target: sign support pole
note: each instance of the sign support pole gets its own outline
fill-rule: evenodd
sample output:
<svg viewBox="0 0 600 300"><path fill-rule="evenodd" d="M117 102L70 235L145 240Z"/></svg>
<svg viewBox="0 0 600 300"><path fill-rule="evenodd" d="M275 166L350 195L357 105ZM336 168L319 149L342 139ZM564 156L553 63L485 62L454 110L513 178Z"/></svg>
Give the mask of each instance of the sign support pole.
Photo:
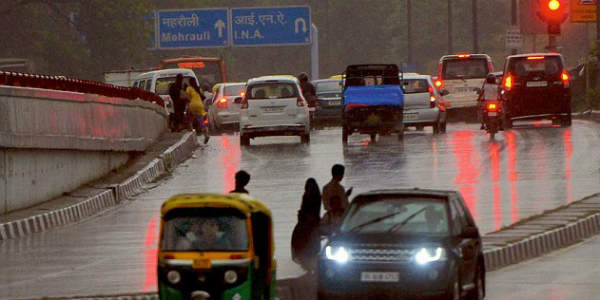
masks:
<svg viewBox="0 0 600 300"><path fill-rule="evenodd" d="M314 80L319 79L319 57L318 34L318 30L314 23L312 23L311 26L312 31L311 32L311 67L311 79Z"/></svg>

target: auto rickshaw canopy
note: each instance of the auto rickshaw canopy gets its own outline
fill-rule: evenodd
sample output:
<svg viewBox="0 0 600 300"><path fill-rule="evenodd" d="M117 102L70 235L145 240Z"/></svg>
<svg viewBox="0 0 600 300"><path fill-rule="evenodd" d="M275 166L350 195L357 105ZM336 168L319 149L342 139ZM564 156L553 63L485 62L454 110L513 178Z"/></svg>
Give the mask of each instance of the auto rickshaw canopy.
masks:
<svg viewBox="0 0 600 300"><path fill-rule="evenodd" d="M231 194L201 193L195 194L180 194L172 196L171 198L164 202L161 208L161 215L165 216L171 209L208 207L215 208L234 208L248 215L255 213L262 213L266 215L270 218L272 217L271 212L264 204L255 198L245 194L239 194L235 193Z"/></svg>

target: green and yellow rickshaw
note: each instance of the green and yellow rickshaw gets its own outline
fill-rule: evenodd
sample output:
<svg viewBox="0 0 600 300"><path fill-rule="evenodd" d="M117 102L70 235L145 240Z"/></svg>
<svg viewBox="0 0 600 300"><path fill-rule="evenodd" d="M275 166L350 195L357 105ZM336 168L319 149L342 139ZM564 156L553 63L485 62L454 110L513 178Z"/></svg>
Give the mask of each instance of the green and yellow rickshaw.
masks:
<svg viewBox="0 0 600 300"><path fill-rule="evenodd" d="M158 282L158 291L160 299L176 300L181 299L265 299L275 299L276 263L273 258L274 248L271 213L263 203L249 196L241 194L222 195L218 194L181 194L172 197L163 204L161 210L161 228L160 233L157 270Z"/></svg>

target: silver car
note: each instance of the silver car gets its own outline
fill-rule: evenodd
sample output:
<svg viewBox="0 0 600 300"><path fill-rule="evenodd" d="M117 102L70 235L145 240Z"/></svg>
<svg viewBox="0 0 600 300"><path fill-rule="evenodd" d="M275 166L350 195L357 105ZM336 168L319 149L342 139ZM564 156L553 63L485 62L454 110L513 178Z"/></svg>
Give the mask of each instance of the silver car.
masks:
<svg viewBox="0 0 600 300"><path fill-rule="evenodd" d="M245 89L245 83L235 83L220 83L215 86L214 93L208 112L209 118L209 123L212 130L220 129L226 126L231 126L235 127L239 125L241 100L244 95Z"/></svg>
<svg viewBox="0 0 600 300"><path fill-rule="evenodd" d="M404 127L411 126L421 129L426 126L432 126L434 134L446 132L446 123L447 119L442 97L438 91L434 86L430 75L409 74L401 74L403 90L404 90Z"/></svg>

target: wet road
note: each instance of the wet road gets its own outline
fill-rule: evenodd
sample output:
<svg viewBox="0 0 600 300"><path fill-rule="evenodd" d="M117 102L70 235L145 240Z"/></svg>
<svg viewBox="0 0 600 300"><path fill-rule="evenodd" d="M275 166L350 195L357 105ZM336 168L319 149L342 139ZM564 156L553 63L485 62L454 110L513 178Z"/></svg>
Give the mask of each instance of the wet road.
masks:
<svg viewBox="0 0 600 300"><path fill-rule="evenodd" d="M598 279L600 275L600 266L598 262L598 249L600 245L600 236L596 236L581 243L534 260L500 270L496 272L488 273L487 278L489 282L486 299L499 300L506 300L519 299L523 300L534 299L572 300L581 299L598 299Z"/></svg>
<svg viewBox="0 0 600 300"><path fill-rule="evenodd" d="M482 232L492 231L517 220L600 191L600 152L595 149L600 144L599 127L596 123L575 121L573 128L552 128L546 123L534 123L499 134L493 142L474 124L450 124L446 135L433 136L429 130L422 132L408 132L403 144L397 142L395 136L384 137L374 144L368 143L368 136L351 136L347 148L341 145L341 130L337 128L313 132L311 145L300 145L298 137L264 138L252 141L252 146L240 150L238 137L229 135L213 137L207 146L197 150L195 156L177 169L173 176L123 206L83 223L0 244L0 298L28 298L32 297L130 293L156 290L155 266L158 214L161 203L172 194L192 192L226 192L233 188L232 178L237 169L245 169L253 175L248 188L252 195L266 202L273 212L275 225L276 247L280 278L296 275L301 271L290 261L289 242L306 177L315 177L322 187L328 180L332 163L343 163L347 167L345 187L354 186L354 194L378 188L421 187L456 189L462 193Z"/></svg>

